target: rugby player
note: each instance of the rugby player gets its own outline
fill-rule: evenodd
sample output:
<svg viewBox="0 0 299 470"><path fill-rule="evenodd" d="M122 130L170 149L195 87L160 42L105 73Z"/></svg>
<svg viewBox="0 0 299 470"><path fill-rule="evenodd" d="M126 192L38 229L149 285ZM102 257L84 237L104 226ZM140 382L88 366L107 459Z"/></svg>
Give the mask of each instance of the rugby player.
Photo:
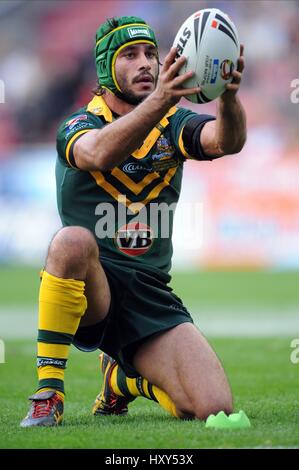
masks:
<svg viewBox="0 0 299 470"><path fill-rule="evenodd" d="M140 396L154 400L175 417L204 419L221 410L228 414L233 410L231 390L221 362L201 332L195 326L190 314L169 286L172 251L171 234L173 213L169 215L169 237L160 236L163 214L157 228L137 218L155 203L170 205L178 201L184 164L188 159L209 160L240 152L246 140L246 120L243 108L237 95L244 66L243 45L232 83L218 100L216 116L201 114L176 106L182 97L200 92L199 88L182 88L183 83L192 76L192 72L177 76L186 58L176 58L177 49L171 48L159 73L158 47L154 32L144 20L133 16L108 19L96 32L95 58L99 86L89 104L66 118L58 129L56 174L58 208L63 226L51 241L40 285L37 365L39 382L35 394L30 397L30 409L20 426L54 426L62 423L64 398L64 374L71 344L83 351L101 350L100 362L104 383L92 409L94 415L127 413L129 402ZM121 221L120 209L125 210L126 219Z"/></svg>

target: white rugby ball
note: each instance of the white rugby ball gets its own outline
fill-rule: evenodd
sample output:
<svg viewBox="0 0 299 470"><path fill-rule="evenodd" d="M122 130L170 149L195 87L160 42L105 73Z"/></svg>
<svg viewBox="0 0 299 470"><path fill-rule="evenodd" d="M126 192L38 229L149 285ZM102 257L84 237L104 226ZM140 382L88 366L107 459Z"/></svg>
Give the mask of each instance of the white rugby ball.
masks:
<svg viewBox="0 0 299 470"><path fill-rule="evenodd" d="M179 75L192 70L194 73L193 77L185 81L183 85L184 88L201 87L202 92L185 97L195 103L206 103L211 101L218 97L226 90L225 85L232 81L231 72L237 68L237 61L240 55L240 46L237 29L234 24L227 15L217 8L199 10L191 15L181 26L174 40L173 46L177 48L177 58L183 55L188 59L179 72Z"/></svg>

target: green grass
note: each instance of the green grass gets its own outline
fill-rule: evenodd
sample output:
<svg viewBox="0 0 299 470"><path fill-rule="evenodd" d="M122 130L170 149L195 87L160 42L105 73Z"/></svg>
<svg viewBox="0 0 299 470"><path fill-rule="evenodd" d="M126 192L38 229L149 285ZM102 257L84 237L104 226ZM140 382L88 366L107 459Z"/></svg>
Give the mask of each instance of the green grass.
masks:
<svg viewBox="0 0 299 470"><path fill-rule="evenodd" d="M298 307L299 303L299 296L298 292L299 272L269 272L265 271L255 272L199 272L173 273L172 285L175 291L184 301L187 305L208 306L218 308L235 308L247 306L251 308L271 308L275 307L280 309ZM0 270L0 297L1 305L25 306L35 304L38 298L39 278L39 269L30 267L2 266Z"/></svg>
<svg viewBox="0 0 299 470"><path fill-rule="evenodd" d="M212 339L212 344L223 362L232 386L235 399L235 410L244 409L252 421L251 429L239 431L217 431L205 428L204 423L197 421L180 421L169 416L155 403L139 398L130 405L130 414L126 417L104 417L96 419L90 414L91 405L100 387L97 353L85 354L72 349L66 373L66 388L67 394L64 425L57 429L21 429L18 424L27 412L27 396L34 391L36 384L35 355L36 347L34 341L6 341L6 364L0 364L0 395L1 399L0 420L0 448L103 448L107 449L134 448L171 448L175 449L184 448L299 447L299 405L298 384L299 364L295 365L290 362L291 341L299 332L294 330L294 336L282 338L253 339L233 338ZM298 285L299 272L190 272L173 274L172 286L187 306L194 306L194 312L209 310L236 312L246 320L251 316L248 312L265 314L262 320L267 321L267 311L280 312L295 311L299 304ZM1 266L0 271L0 309L8 315L10 307L24 312L23 322L26 323L26 313L33 311L37 303L39 284L39 268Z"/></svg>
<svg viewBox="0 0 299 470"><path fill-rule="evenodd" d="M0 306L14 305L15 306L23 306L35 304L38 297L39 282L39 273L40 269L35 267L19 266L14 266L8 265L6 266L0 266Z"/></svg>
<svg viewBox="0 0 299 470"><path fill-rule="evenodd" d="M213 346L223 362L231 383L235 398L235 410L244 409L250 418L252 425L250 429L238 431L217 431L205 428L201 421L180 421L167 415L158 405L140 397L130 405L130 411L128 417L108 417L94 418L89 411L100 386L97 367L97 353L86 354L72 349L66 376L67 395L64 425L56 429L21 429L18 423L27 411L27 396L33 392L36 383L34 363L35 342L15 341L6 343L6 364L0 364L0 391L1 401L0 424L1 431L0 448L104 448L109 449L132 448L174 448L231 448L274 447L299 447L299 411L298 382L299 364L295 365L290 362L290 338L260 339L225 339L212 340Z"/></svg>
<svg viewBox="0 0 299 470"><path fill-rule="evenodd" d="M240 272L236 271L199 272L188 272L174 273L172 283L175 292L192 305L228 308L235 308L242 307L262 309L269 308L282 309L295 308L299 306L299 295L298 291L299 279L299 273L295 271L289 272L247 271Z"/></svg>

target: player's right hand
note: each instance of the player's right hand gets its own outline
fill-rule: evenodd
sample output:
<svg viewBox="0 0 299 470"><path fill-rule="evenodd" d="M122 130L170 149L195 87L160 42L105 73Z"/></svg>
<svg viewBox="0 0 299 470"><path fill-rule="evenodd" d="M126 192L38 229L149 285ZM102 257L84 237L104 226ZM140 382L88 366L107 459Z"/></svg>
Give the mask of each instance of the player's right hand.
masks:
<svg viewBox="0 0 299 470"><path fill-rule="evenodd" d="M156 88L152 95L158 97L162 104L168 105L170 107L178 103L183 96L186 96L199 93L201 89L199 87L191 88L182 88L182 84L193 76L194 72L190 71L178 76L178 73L186 61L186 57L182 56L176 60L177 48L172 47L166 57L160 72Z"/></svg>

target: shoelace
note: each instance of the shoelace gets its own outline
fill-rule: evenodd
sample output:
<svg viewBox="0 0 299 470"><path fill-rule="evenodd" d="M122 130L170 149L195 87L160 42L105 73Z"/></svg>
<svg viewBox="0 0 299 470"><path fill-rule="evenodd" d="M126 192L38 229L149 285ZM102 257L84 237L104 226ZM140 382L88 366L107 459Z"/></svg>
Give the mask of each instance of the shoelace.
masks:
<svg viewBox="0 0 299 470"><path fill-rule="evenodd" d="M105 399L103 395L100 398L101 405L103 409L106 409L110 410L114 408L116 412L117 411L121 411L127 404L122 398L116 395L112 392L111 393L108 401Z"/></svg>
<svg viewBox="0 0 299 470"><path fill-rule="evenodd" d="M32 418L40 418L48 415L53 405L57 404L58 400L57 398L53 398L46 400L34 401L34 409L32 414Z"/></svg>

